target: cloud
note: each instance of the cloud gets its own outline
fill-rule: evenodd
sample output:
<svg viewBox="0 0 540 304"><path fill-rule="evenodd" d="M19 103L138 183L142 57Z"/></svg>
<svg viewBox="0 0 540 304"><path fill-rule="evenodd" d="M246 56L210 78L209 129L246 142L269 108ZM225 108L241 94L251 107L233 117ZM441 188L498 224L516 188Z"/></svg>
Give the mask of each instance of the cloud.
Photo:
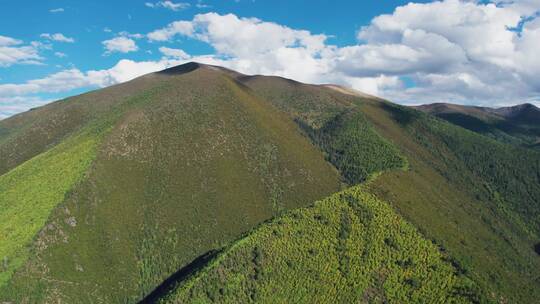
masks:
<svg viewBox="0 0 540 304"><path fill-rule="evenodd" d="M6 46L17 45L22 43L22 41L10 37L2 36L0 34L0 46Z"/></svg>
<svg viewBox="0 0 540 304"><path fill-rule="evenodd" d="M269 74L289 77L308 82L320 82L327 78L324 74L328 71L330 62L328 57L333 53L333 48L325 45L326 35L313 34L305 30L296 30L271 22L267 22L254 18L240 18L232 14L222 15L214 13L196 15L191 21L176 21L163 28L152 32L147 35L150 41L171 41L177 37L188 37L202 41L211 45L216 51L214 58L228 58L228 60L220 60L221 64L245 73L258 74Z"/></svg>
<svg viewBox="0 0 540 304"><path fill-rule="evenodd" d="M92 70L84 72L74 68L55 73L43 78L31 80L24 83L14 84L0 84L0 120L18 113L43 105L52 101L51 98L44 98L39 95L46 94L65 94L77 89L88 88L103 88L111 85L128 81L145 74L161 70L177 65L185 63L185 60L171 58L169 59L165 58L158 61L145 61L139 62L123 59L109 69L99 70ZM219 64L218 62L206 59L202 57L196 60Z"/></svg>
<svg viewBox="0 0 540 304"><path fill-rule="evenodd" d="M384 90L403 90L404 86L403 82L396 76L389 76L382 75L374 77L359 77L343 78L344 83L351 87L352 87L359 91L364 92L377 96L381 95Z"/></svg>
<svg viewBox="0 0 540 304"><path fill-rule="evenodd" d="M102 42L103 45L106 50L106 54L109 54L115 52L126 53L136 51L138 50L138 46L136 45L135 41L129 38L122 36L118 37L116 37L109 40L106 40Z"/></svg>
<svg viewBox="0 0 540 304"><path fill-rule="evenodd" d="M400 75L413 73L421 71L432 73L451 71L467 61L467 57L463 49L449 41L444 37L421 30L408 30L403 36L404 43L369 44L346 47L339 50L338 69L346 74L351 76L370 77L379 76L380 74L393 75Z"/></svg>
<svg viewBox="0 0 540 304"><path fill-rule="evenodd" d="M490 105L534 100L538 100L540 95L540 82L536 76L540 70L540 62L535 55L540 37L540 31L535 24L540 22L535 16L540 8L540 0L512 1L497 1L493 3L482 3L475 1L446 0L423 4L412 3L399 7L391 14L378 16L367 26L360 29L358 36L361 44L344 50L340 59L339 70L350 76L359 76L395 75L413 78L416 85L412 88L396 90L383 90L383 95L401 102L415 103L419 100L444 101Z"/></svg>
<svg viewBox="0 0 540 304"><path fill-rule="evenodd" d="M64 9L62 8L56 8L54 9L50 9L49 12L52 13L59 13L64 12Z"/></svg>
<svg viewBox="0 0 540 304"><path fill-rule="evenodd" d="M191 35L193 30L193 26L191 22L187 21L177 21L170 23L167 27L160 29L156 30L146 35L150 41L167 41L171 39L177 35Z"/></svg>
<svg viewBox="0 0 540 304"><path fill-rule="evenodd" d="M88 76L77 69L70 69L55 73L44 78L38 79L30 80L22 84L0 84L0 97L9 97L13 98L17 96L27 95L39 93L53 93L69 91L78 88L95 85L99 85L101 82Z"/></svg>
<svg viewBox="0 0 540 304"><path fill-rule="evenodd" d="M33 94L54 93L68 92L74 89L104 87L128 81L145 74L157 71L186 62L185 60L171 59L164 59L157 61L140 61L140 62L124 59L120 60L112 67L108 69L98 70L91 70L84 72L76 68L68 69L52 74L42 78L30 80L24 83L14 84L16 83L0 84L0 98L22 98Z"/></svg>
<svg viewBox="0 0 540 304"><path fill-rule="evenodd" d="M21 97L10 97L6 98L0 97L0 120L8 117L18 113L26 111L32 108L47 104L53 100L49 99L45 99L37 97L31 97L23 96Z"/></svg>
<svg viewBox="0 0 540 304"><path fill-rule="evenodd" d="M183 2L175 3L171 1L160 1L155 3L149 2L145 2L145 6L152 8L159 8L159 7L168 9L174 11L179 11L190 7L190 4L188 3Z"/></svg>
<svg viewBox="0 0 540 304"><path fill-rule="evenodd" d="M68 56L64 53L60 52L55 52L54 55L59 58L63 58Z"/></svg>
<svg viewBox="0 0 540 304"><path fill-rule="evenodd" d="M145 37L145 36L139 33L135 33L133 34L126 31L122 31L118 33L118 36L121 36L136 39L141 39Z"/></svg>
<svg viewBox="0 0 540 304"><path fill-rule="evenodd" d="M42 33L40 36L41 38L54 41L60 42L73 43L75 40L72 38L64 36L62 33L48 34L50 33Z"/></svg>
<svg viewBox="0 0 540 304"><path fill-rule="evenodd" d="M159 51L167 57L183 59L189 59L191 56L184 51L180 49L176 49L165 47L161 47L160 46Z"/></svg>
<svg viewBox="0 0 540 304"><path fill-rule="evenodd" d="M40 43L34 42L27 45L23 45L23 41L9 37L4 36L0 36L0 67L7 67L16 64L42 64L43 59L39 54L39 49L43 47Z"/></svg>
<svg viewBox="0 0 540 304"><path fill-rule="evenodd" d="M150 40L163 41L169 40L178 35L185 35L209 43L219 52L234 55L243 55L255 52L267 52L282 47L305 47L315 51L323 48L326 35L312 35L309 31L301 30L296 30L270 22L264 22L255 18L239 18L234 14L221 15L214 13L196 15L192 21L177 21L170 24L165 28L154 31L148 35Z"/></svg>
<svg viewBox="0 0 540 304"><path fill-rule="evenodd" d="M211 8L212 6L205 3L201 0L197 0L197 3L195 5L197 8L202 9Z"/></svg>
<svg viewBox="0 0 540 304"><path fill-rule="evenodd" d="M172 41L177 37L187 37L207 43L215 49L214 59L219 59L225 66L250 74L264 74L277 75L313 83L334 82L347 85L403 103L415 103L420 99L429 99L433 102L440 101L490 105L540 100L540 56L536 55L540 38L540 19L538 15L540 4L538 0L484 2L472 1L446 0L423 4L411 3L399 7L391 14L377 16L366 26L358 30L358 44L340 47L327 44L327 36L312 33L253 18L240 18L233 14L221 15L213 13L195 15L193 19L176 21L147 35L149 41ZM410 87L405 86L405 78Z"/></svg>

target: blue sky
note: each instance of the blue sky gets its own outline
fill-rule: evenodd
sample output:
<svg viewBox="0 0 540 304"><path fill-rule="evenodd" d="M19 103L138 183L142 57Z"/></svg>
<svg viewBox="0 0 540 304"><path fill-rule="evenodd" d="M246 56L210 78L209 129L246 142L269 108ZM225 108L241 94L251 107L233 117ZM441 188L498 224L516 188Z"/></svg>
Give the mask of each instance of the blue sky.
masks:
<svg viewBox="0 0 540 304"><path fill-rule="evenodd" d="M34 1L31 5L23 2L3 1L0 13L0 119L53 100L124 81L151 71L193 60L223 65L250 74L273 74L313 83L333 82L385 97L400 103L450 102L496 106L524 102L539 103L540 83L536 76L540 70L540 62L535 54L540 43L539 0L497 1L462 1L458 0L430 1L300 1L231 0L221 1L139 1L117 0L113 1Z"/></svg>
<svg viewBox="0 0 540 304"><path fill-rule="evenodd" d="M68 37L74 37L76 43L55 44L54 50L68 54L67 58L55 58L52 51L49 55L50 60L46 66L19 66L14 68L0 70L1 82L20 82L28 79L28 73L35 79L59 70L55 65L73 64L82 70L110 68L120 59L127 58L138 60L150 60L156 57L144 52L133 53L128 56L118 53L108 56L102 56L103 48L101 41L112 38L116 32L126 31L137 33L145 33L164 26L176 20L191 19L196 13L215 12L222 14L232 13L244 17L256 17L263 20L285 25L292 28L307 29L315 33L323 33L333 37L328 40L337 45L347 45L356 42L355 32L360 26L368 24L372 18L383 13L391 13L396 6L405 4L409 1L367 1L359 5L360 1L343 1L337 6L334 1L309 1L311 9L306 9L306 1L273 1L265 0L253 1L249 0L237 1L232 0L206 1L201 3L210 7L197 8L196 2L189 2L191 7L177 11L166 9L151 9L144 4L150 1L124 0L112 1L34 1L30 7L15 1L4 1L3 8L0 12L0 35L12 37L26 41L40 40L40 33L61 33ZM192 54L205 54L211 52L210 45L187 39L175 45ZM159 44L143 43L145 50L157 51ZM50 10L62 8L64 12L50 13ZM105 28L112 29L111 33L103 32Z"/></svg>

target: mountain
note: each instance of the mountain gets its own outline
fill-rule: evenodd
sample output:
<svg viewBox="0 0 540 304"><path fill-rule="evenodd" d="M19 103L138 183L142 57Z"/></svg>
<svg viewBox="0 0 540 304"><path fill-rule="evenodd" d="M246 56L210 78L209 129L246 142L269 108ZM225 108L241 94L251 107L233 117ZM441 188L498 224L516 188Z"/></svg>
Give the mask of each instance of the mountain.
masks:
<svg viewBox="0 0 540 304"><path fill-rule="evenodd" d="M540 117L540 109L532 104L527 103L518 105L514 106L497 108L490 111L505 118L517 124L526 125L536 125L539 123L538 120Z"/></svg>
<svg viewBox="0 0 540 304"><path fill-rule="evenodd" d="M415 108L443 119L460 126L506 143L515 144L534 148L538 148L540 143L540 109L533 105L527 103L509 107L495 108L455 105L456 104L437 103L432 104L417 106Z"/></svg>
<svg viewBox="0 0 540 304"><path fill-rule="evenodd" d="M48 302L57 297L69 302L110 302L137 301L173 272L203 253L234 239L254 226L286 209L299 207L338 191L341 185L338 173L286 115L259 99L222 72L194 64L149 75L124 84L61 101L2 122L6 134L2 139L2 176L0 181L1 231L5 232L0 252L5 262L0 282L6 286L1 294L18 302Z"/></svg>
<svg viewBox="0 0 540 304"><path fill-rule="evenodd" d="M249 76L216 66L188 63L111 87L62 100L0 121L0 255L2 262L0 277L0 301L19 303L91 303L182 302L187 299L205 302L244 299L263 301L275 290L283 300L300 294L299 302L326 301L336 294L345 300L414 302L424 300L464 302L537 302L540 298L540 257L536 250L540 239L540 152L500 142L418 111L333 85L309 85L274 76ZM336 282L336 290L330 289L327 282Z"/></svg>

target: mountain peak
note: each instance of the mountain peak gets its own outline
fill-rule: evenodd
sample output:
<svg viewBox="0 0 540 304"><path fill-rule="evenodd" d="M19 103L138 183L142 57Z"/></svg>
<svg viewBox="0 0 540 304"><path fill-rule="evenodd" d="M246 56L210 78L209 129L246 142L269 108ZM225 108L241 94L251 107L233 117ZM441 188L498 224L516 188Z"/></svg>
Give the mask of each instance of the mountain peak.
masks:
<svg viewBox="0 0 540 304"><path fill-rule="evenodd" d="M498 108L493 111L497 114L507 118L512 118L518 116L524 115L529 116L536 116L540 114L540 109L538 108L534 105L530 103L522 103L524 104L519 104L514 106L504 107Z"/></svg>
<svg viewBox="0 0 540 304"><path fill-rule="evenodd" d="M196 62L192 61L193 62L188 62L183 64L168 68L161 71L157 72L158 74L175 75L180 75L185 74L201 69L210 70L224 73L234 78L242 76L246 76L244 74L234 71L224 67Z"/></svg>
<svg viewBox="0 0 540 304"><path fill-rule="evenodd" d="M188 73L196 70L206 65L196 62L189 62L187 63L176 66L168 68L158 72L158 73L163 74L171 74L175 75Z"/></svg>

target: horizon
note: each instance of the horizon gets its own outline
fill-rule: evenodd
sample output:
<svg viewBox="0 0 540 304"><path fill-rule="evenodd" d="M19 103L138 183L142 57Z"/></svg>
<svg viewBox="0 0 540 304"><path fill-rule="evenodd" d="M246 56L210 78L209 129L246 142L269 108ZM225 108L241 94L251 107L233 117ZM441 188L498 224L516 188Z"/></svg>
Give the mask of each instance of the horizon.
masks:
<svg viewBox="0 0 540 304"><path fill-rule="evenodd" d="M406 105L448 103L495 108L527 103L540 107L540 84L535 76L540 72L540 61L535 56L540 30L540 0L500 1L395 1L360 3L348 1L336 5L320 1L306 12L303 1L287 1L282 11L277 4L260 1L124 1L109 4L102 2L73 4L68 1L44 1L29 8L16 3L5 4L0 23L4 30L0 34L0 119L58 100L133 79L142 75L192 61L221 66L249 75L279 76L310 84L336 84Z"/></svg>
<svg viewBox="0 0 540 304"><path fill-rule="evenodd" d="M412 108L424 106L443 105L455 105L468 107L472 107L496 109L511 108L526 105L530 105L540 110L540 107L530 102L519 103L501 106L494 106L468 105L446 102L434 102L432 103L406 104ZM341 87L347 89L352 89L353 91L366 96L370 96L374 98L382 98L378 96L368 94L350 87L345 86L338 84L328 83L312 84L299 81L286 77L273 75L251 74L247 74L241 73L242 74L248 76L278 77L306 85L314 85L328 87L336 86L337 87ZM240 72L233 70L223 66L193 61L190 61L172 66L156 71L147 73L136 77L125 82L128 82L147 75L155 73L159 73L182 66L192 64L226 69L240 74ZM67 96L65 98L54 100L38 106L30 108L26 111L20 112L4 118L0 117L0 121L26 112L35 110L39 108L55 102L60 101L95 91L103 88L95 88L75 95ZM113 84L113 85L125 83L123 82ZM386 100L391 102L391 100Z"/></svg>

